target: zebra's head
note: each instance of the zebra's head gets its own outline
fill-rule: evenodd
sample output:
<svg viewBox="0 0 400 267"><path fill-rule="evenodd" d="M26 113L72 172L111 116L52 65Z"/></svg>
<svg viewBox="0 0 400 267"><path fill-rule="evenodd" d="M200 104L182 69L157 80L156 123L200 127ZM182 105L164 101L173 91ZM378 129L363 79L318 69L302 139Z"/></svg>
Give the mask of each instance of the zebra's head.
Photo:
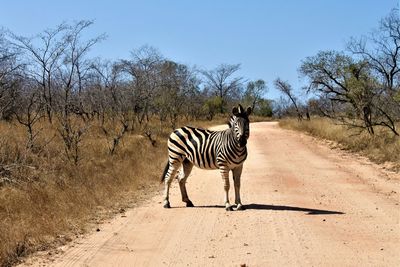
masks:
<svg viewBox="0 0 400 267"><path fill-rule="evenodd" d="M249 124L249 120L248 116L250 115L252 111L251 107L248 107L246 111L239 103L238 107L234 107L232 111L233 115L230 119L229 123L228 123L230 128L234 130L233 131L235 138L236 144L242 147L246 146L250 133Z"/></svg>

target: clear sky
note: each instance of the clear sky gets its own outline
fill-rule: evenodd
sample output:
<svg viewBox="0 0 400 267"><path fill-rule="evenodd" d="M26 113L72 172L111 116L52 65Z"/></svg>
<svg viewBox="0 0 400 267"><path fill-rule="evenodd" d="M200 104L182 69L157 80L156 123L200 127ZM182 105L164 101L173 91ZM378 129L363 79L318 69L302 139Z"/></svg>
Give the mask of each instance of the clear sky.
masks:
<svg viewBox="0 0 400 267"><path fill-rule="evenodd" d="M140 1L68 0L63 1L39 0L0 0L0 26L10 30L19 35L31 36L47 28L52 28L64 21L69 22L85 19L94 20L95 24L87 32L89 38L106 32L108 38L93 49L92 54L103 58L112 59L128 58L131 50L146 44L156 47L165 57L178 62L207 69L215 68L219 63L242 64L239 74L247 79L264 79L268 84L269 92L266 96L270 98L278 98L278 93L274 90L272 82L277 76L289 81L297 90L305 82L298 78L297 69L305 57L315 55L318 51L331 49L343 50L350 37L366 34L378 25L379 20L393 8L398 6L398 0L263 0L200 0L144 0Z"/></svg>

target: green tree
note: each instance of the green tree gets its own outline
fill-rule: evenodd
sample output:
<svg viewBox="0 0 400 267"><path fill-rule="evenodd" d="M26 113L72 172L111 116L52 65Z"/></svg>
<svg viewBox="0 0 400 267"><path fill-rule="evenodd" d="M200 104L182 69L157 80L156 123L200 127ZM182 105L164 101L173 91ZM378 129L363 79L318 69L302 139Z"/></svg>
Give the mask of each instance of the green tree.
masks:
<svg viewBox="0 0 400 267"><path fill-rule="evenodd" d="M254 111L254 114L257 115L267 117L271 117L273 114L272 100L261 98L258 102L257 107Z"/></svg>
<svg viewBox="0 0 400 267"><path fill-rule="evenodd" d="M243 98L244 102L246 105L250 105L252 108L252 110L256 110L256 107L262 99L263 95L267 92L267 87L265 81L261 79L257 80L248 82Z"/></svg>
<svg viewBox="0 0 400 267"><path fill-rule="evenodd" d="M357 61L341 52L331 51L322 51L315 56L306 58L303 62L300 68L300 73L309 78L310 84L306 90L319 94L323 98L329 100L331 104L329 110L325 110L324 114L332 118L336 119L349 126L367 129L369 133L374 134L374 126L381 126L388 127L394 134L398 135L394 121L388 116L383 116L381 111L382 107L378 104L381 97L381 91L378 83L372 72L369 64L365 60Z"/></svg>
<svg viewBox="0 0 400 267"><path fill-rule="evenodd" d="M212 120L216 113L220 111L223 105L223 99L219 96L215 96L206 100L203 107L204 110L207 115L207 119Z"/></svg>

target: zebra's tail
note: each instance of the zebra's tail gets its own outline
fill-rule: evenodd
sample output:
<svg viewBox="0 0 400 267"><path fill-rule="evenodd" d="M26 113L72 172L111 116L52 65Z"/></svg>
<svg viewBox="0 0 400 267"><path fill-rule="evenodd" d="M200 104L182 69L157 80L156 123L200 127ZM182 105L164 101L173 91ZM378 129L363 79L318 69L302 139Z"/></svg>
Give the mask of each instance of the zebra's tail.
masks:
<svg viewBox="0 0 400 267"><path fill-rule="evenodd" d="M165 179L165 177L168 171L169 167L169 160L166 165L163 173L161 177L161 184Z"/></svg>

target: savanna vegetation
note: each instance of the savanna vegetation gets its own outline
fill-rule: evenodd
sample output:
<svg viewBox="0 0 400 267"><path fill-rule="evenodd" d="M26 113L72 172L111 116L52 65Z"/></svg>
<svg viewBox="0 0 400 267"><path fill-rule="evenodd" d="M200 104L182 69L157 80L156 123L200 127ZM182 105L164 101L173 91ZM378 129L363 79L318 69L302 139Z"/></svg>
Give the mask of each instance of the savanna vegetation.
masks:
<svg viewBox="0 0 400 267"><path fill-rule="evenodd" d="M312 97L305 103L299 100L290 84L279 78L275 80L274 85L285 97L281 98L277 115L282 116L296 117L298 119L281 121L282 126L307 132L313 135L339 142L344 148L360 152L377 162L391 161L398 170L400 163L400 139L399 135L400 115L400 24L399 12L397 8L381 20L377 29L359 38L352 38L344 51L322 51L303 60L298 72L309 84L302 90Z"/></svg>
<svg viewBox="0 0 400 267"><path fill-rule="evenodd" d="M105 34L86 38L91 21L80 21L73 24L62 24L52 29L48 29L32 37L23 37L5 30L0 31L0 265L7 266L17 262L20 257L35 251L45 249L56 242L64 242L85 231L87 224L98 221L103 210L119 211L127 205L133 205L154 188L158 188L160 176L167 157L166 140L171 130L183 124L202 126L224 123L231 106L239 102L253 107L255 114L261 117L272 116L271 101L264 98L267 87L263 80L249 81L237 75L240 65L222 64L211 70L198 69L172 61L150 46L145 46L132 50L130 58L114 61L90 57L90 49L105 39Z"/></svg>
<svg viewBox="0 0 400 267"><path fill-rule="evenodd" d="M303 60L298 71L308 84L302 91L311 94L307 101L303 100L287 81L278 77L273 84L284 95L277 101L266 99L267 85L262 79L251 81L237 75L241 64L221 64L210 70L196 68L168 59L152 46L145 46L132 50L129 59L111 60L91 56L91 49L106 38L105 34L87 38L92 21L81 21L71 24L62 24L31 37L21 36L0 28L0 265L8 266L17 262L20 257L35 251L45 249L58 242L65 242L85 231L88 223L100 220L108 211L120 212L128 205L133 205L157 186L166 158L166 140L172 129L184 124L203 126L224 123L232 106L238 102L252 107L257 121L272 116L279 118L295 117L281 121L282 126L302 131L341 143L346 148L363 153L378 162L399 162L400 148L399 128L400 118L400 22L397 9L379 22L378 29L360 38L351 39L344 51L322 51Z"/></svg>
<svg viewBox="0 0 400 267"><path fill-rule="evenodd" d="M280 120L279 125L284 128L294 130L305 132L313 136L323 139L333 141L332 147L335 147L351 151L367 157L377 163L386 163L386 168L396 171L400 171L400 139L382 128L377 129L376 133L373 136L366 131L360 133L357 129L351 128L349 129L347 126L335 123L330 119L322 117L314 117L309 121L302 121L292 118L287 118Z"/></svg>

